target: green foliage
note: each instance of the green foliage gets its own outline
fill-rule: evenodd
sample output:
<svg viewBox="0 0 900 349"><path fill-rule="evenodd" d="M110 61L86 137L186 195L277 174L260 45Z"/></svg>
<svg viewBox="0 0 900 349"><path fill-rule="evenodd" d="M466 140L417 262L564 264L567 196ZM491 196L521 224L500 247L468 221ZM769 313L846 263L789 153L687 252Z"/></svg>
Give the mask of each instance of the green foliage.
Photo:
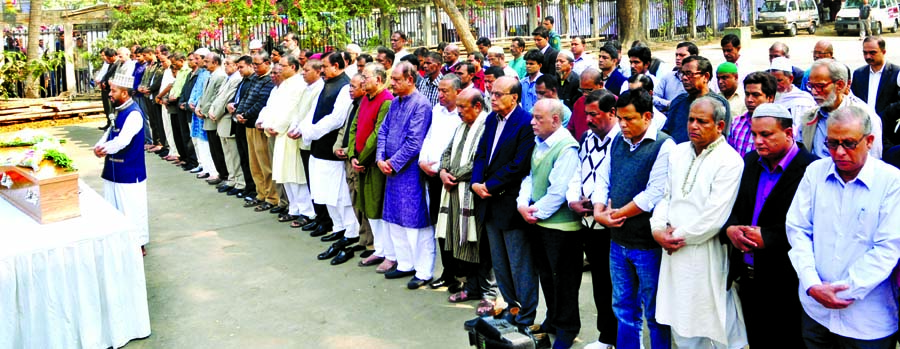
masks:
<svg viewBox="0 0 900 349"><path fill-rule="evenodd" d="M50 160L54 162L56 166L64 169L68 172L76 171L76 169L72 164L72 159L65 153L59 150L55 149L47 149L44 153L44 159Z"/></svg>
<svg viewBox="0 0 900 349"><path fill-rule="evenodd" d="M198 34L213 22L212 14L206 9L207 1L203 0L180 0L176 1L154 0L135 2L128 0L119 0L113 12L115 21L109 36L111 46L130 46L134 44L145 46L165 44L175 51L191 51L199 44Z"/></svg>
<svg viewBox="0 0 900 349"><path fill-rule="evenodd" d="M15 90L15 83L25 81L28 75L38 79L41 75L54 71L58 67L65 62L65 56L63 52L53 52L49 53L40 59L31 61L26 61L26 57L23 53L17 52L3 52L2 63L0 67L0 98L5 99L11 97Z"/></svg>
<svg viewBox="0 0 900 349"><path fill-rule="evenodd" d="M395 3L387 0L366 0L338 2L314 0L293 0L293 2L284 1L278 4L280 13L287 15L290 22L301 24L306 35L300 38L307 46L321 46L328 45L343 46L351 41L345 23L352 18L369 16L376 9L380 9L383 19L389 19L388 15L396 11Z"/></svg>

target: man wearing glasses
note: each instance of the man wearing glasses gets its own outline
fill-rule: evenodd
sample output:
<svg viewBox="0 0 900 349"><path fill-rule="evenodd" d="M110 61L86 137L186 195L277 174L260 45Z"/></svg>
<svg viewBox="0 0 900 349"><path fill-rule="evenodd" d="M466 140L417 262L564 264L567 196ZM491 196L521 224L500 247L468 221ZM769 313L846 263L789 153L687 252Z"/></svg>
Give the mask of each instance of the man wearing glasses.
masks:
<svg viewBox="0 0 900 349"><path fill-rule="evenodd" d="M873 134L876 119L871 111L860 106L842 106L827 117L825 136L815 141L830 152L831 160L825 159L814 162L807 169L787 214L786 231L791 247L788 256L799 277L798 293L803 309L801 324L803 340L808 348L856 347L893 349L897 343L893 337L898 328L898 307L891 275L900 255L900 216L898 212L900 193L900 171L877 159L868 159L873 147L881 136ZM809 84L819 84L815 74L826 67L814 65Z"/></svg>
<svg viewBox="0 0 900 349"><path fill-rule="evenodd" d="M687 57L682 60L681 79L685 92L675 98L670 104L668 118L662 129L665 133L669 134L676 143L681 143L689 140L687 129L688 116L690 112L690 107L693 102L700 97L709 96L721 101L725 105L726 115L731 115L730 106L728 102L725 98L718 94L711 92L709 88L709 81L713 75L712 70L712 66L708 59L701 56L692 55ZM728 131L723 132L727 135Z"/></svg>
<svg viewBox="0 0 900 349"><path fill-rule="evenodd" d="M857 106L863 110L870 119L873 134L875 138L872 145L869 149L870 154L880 159L882 154L882 127L881 120L873 109L860 100L847 97L844 92L848 85L849 71L846 66L831 59L822 59L813 63L807 87L812 94L818 106L803 114L799 124L800 125L798 138L814 154L821 158L829 157L831 154L823 143L827 135L827 120L832 113L849 106Z"/></svg>

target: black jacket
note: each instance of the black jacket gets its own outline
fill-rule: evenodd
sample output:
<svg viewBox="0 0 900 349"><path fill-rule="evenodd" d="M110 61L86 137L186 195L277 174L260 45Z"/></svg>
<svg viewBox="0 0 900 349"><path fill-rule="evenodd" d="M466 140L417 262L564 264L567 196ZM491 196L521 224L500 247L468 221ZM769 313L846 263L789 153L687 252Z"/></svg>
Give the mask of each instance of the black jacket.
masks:
<svg viewBox="0 0 900 349"><path fill-rule="evenodd" d="M900 110L900 89L897 84L898 74L900 71L900 66L890 63L885 63L882 69L878 90L876 95L875 112L882 118L883 132L883 141L884 149L889 149L891 145L900 144L900 134L894 132ZM869 74L870 68L867 64L853 71L851 86L852 93L863 101L868 102L869 89Z"/></svg>

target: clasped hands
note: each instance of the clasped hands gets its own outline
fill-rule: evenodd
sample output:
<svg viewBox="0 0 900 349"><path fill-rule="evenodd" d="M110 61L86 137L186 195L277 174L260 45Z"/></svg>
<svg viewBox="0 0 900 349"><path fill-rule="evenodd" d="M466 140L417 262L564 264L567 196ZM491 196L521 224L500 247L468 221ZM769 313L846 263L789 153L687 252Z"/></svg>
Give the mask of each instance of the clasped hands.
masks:
<svg viewBox="0 0 900 349"><path fill-rule="evenodd" d="M754 249L761 249L765 247L765 245L761 235L761 228L756 226L739 226L729 226L726 230L726 235L735 247L743 252L749 252Z"/></svg>

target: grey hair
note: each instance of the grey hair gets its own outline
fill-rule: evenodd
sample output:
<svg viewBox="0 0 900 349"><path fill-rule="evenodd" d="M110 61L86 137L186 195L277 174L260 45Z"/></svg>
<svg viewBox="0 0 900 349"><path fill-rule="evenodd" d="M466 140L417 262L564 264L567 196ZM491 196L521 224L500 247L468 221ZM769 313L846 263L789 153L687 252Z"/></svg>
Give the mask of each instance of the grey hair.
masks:
<svg viewBox="0 0 900 349"><path fill-rule="evenodd" d="M558 115L561 123L564 113L565 107L561 100L555 99L546 98L538 101L535 105L536 106L539 104L549 104L549 110L552 115Z"/></svg>
<svg viewBox="0 0 900 349"><path fill-rule="evenodd" d="M849 71L847 66L832 59L826 59L821 59L816 61L812 63L811 71L816 69L821 66L825 66L828 69L830 78L834 81L842 81L847 82L849 79Z"/></svg>
<svg viewBox="0 0 900 349"><path fill-rule="evenodd" d="M451 73L447 74L442 77L441 81L450 81L452 84L453 88L457 90L461 89L461 81L458 75Z"/></svg>
<svg viewBox="0 0 900 349"><path fill-rule="evenodd" d="M381 79L381 82L385 82L387 78L387 74L386 71L382 65L376 62L372 62L366 64L364 68L364 72L369 72L373 74L373 77Z"/></svg>
<svg viewBox="0 0 900 349"><path fill-rule="evenodd" d="M836 110L831 113L827 119L826 127L830 128L832 125L854 121L857 121L862 127L862 132L864 136L866 136L872 133L872 121L867 111L859 106L851 105Z"/></svg>
<svg viewBox="0 0 900 349"><path fill-rule="evenodd" d="M259 57L263 62L268 62L271 60L270 55L269 53L264 50L262 50L257 53L253 56Z"/></svg>
<svg viewBox="0 0 900 349"><path fill-rule="evenodd" d="M399 71L402 75L404 79L411 79L415 82L415 76L418 74L415 67L410 63L404 60L394 67L394 71Z"/></svg>
<svg viewBox="0 0 900 349"><path fill-rule="evenodd" d="M784 43L779 41L775 41L770 47L770 51L772 49L778 48L782 50L784 54L784 57L789 58L790 58L789 47Z"/></svg>
<svg viewBox="0 0 900 349"><path fill-rule="evenodd" d="M716 124L721 121L725 121L725 126L722 135L727 136L729 132L731 125L731 119L726 113L725 106L722 101L713 97L707 95L702 97L697 98L691 105L691 109L695 106L701 104L708 104L713 110L713 119Z"/></svg>

